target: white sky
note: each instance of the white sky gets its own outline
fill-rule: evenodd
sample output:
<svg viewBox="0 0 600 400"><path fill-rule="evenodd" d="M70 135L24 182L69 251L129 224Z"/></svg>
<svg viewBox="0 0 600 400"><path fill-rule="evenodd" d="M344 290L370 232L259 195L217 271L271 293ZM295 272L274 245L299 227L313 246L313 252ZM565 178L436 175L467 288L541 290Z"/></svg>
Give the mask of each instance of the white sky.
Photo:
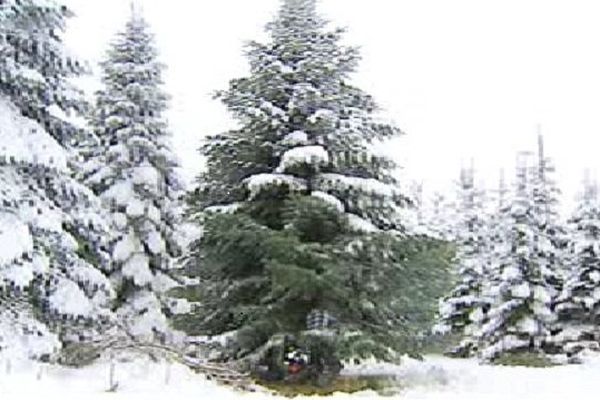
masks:
<svg viewBox="0 0 600 400"><path fill-rule="evenodd" d="M394 156L406 167L406 175L424 182L430 190L446 188L458 174L460 165L472 158L489 186L495 187L499 169L504 165L510 178L516 150L535 149L536 124L541 124L546 138L547 153L555 159L565 203L570 203L582 179L584 167L599 171L600 112L600 2L592 0L321 0L320 10L334 25L349 27L345 42L362 47L363 60L354 82L373 95L385 109L385 116L395 121L408 134L393 147ZM169 118L175 137L175 146L188 177L194 176L202 166L197 150L203 135L220 132L232 126L232 120L221 104L210 97L215 90L225 88L228 80L246 73L248 64L243 56L243 43L248 40L264 38L263 25L271 20L279 4L278 0L139 0L156 36L162 59L169 67L166 77L167 89L173 98ZM78 15L70 22L67 41L77 54L93 63L102 58L108 42L123 25L129 14L129 0L64 0Z"/></svg>

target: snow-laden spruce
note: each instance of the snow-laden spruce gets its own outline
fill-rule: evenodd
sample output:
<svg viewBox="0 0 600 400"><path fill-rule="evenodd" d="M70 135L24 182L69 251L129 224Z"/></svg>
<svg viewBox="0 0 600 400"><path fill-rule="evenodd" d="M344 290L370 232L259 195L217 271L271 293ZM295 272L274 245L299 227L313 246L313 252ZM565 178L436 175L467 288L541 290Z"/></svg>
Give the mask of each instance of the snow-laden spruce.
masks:
<svg viewBox="0 0 600 400"><path fill-rule="evenodd" d="M583 193L570 222L574 226L573 233L574 253L573 267L565 283L563 291L557 300L556 308L559 316L561 331L555 340L564 345L570 352L578 348L591 346L597 348L600 335L600 240L600 207L597 182L585 181Z"/></svg>
<svg viewBox="0 0 600 400"><path fill-rule="evenodd" d="M531 172L534 207L533 214L537 232L540 239L535 242L534 252L544 280L550 284L551 297L555 298L562 289L564 273L567 269L566 249L568 242L565 224L560 219L560 192L554 176L556 172L552 159L545 156L543 136L539 133L538 142L537 163Z"/></svg>
<svg viewBox="0 0 600 400"><path fill-rule="evenodd" d="M505 237L510 246L504 246L505 252L498 254L498 267L490 271L488 284L491 307L484 322L476 336L480 343L482 357L486 359L494 359L507 352L538 352L544 350L550 339L556 316L552 308L554 288L554 280L543 271L542 256L536 250L541 243L547 243L548 239L540 232L538 222L540 217L536 213L540 208L535 202L533 187L538 168L528 168L526 159L521 158L517 170L515 195L510 206L506 211L509 224Z"/></svg>
<svg viewBox="0 0 600 400"><path fill-rule="evenodd" d="M438 242L405 237L406 228L400 214L407 201L394 176L394 163L387 157L374 154L373 145L399 136L400 132L396 127L379 119L377 106L372 97L349 83L358 61L357 49L340 45L343 30L329 30L326 21L317 14L315 0L284 0L276 19L266 27L271 40L265 43L250 42L247 52L250 63L250 75L230 82L229 88L217 94L239 122L238 128L208 137L202 151L207 161L207 170L198 179L199 186L189 202L203 224L204 236L191 247L188 269L201 276L201 307L186 327L195 333L215 335L234 330L236 344L230 349L233 357L260 354L268 343L281 343L277 334L290 333L328 342L323 350L328 368L337 368L332 354L361 358L371 355L381 358L392 358L397 350L411 351L415 333L426 326L434 314L434 304L446 276L436 257L443 258ZM307 316L313 313L331 314L335 327L323 322L322 329L307 329Z"/></svg>
<svg viewBox="0 0 600 400"><path fill-rule="evenodd" d="M145 20L134 10L123 31L119 33L111 44L106 60L101 64L103 89L98 92L90 123L101 142L100 146L88 148L85 180L109 207L115 232L111 248L114 267L110 275L118 295L116 311L129 332L139 339L152 340L158 335L162 338L169 331L162 293L176 285L171 275L175 266L174 261L181 253L181 235L178 226L181 220L181 195L183 187L177 172L178 162L171 148L171 135L164 117L168 99L162 88L162 72L165 66L158 61L153 37Z"/></svg>
<svg viewBox="0 0 600 400"><path fill-rule="evenodd" d="M512 245L510 233L512 225L512 217L510 212L512 199L509 198L510 194L505 179L503 169L501 171L497 190L493 190L489 197L490 201L486 208L487 210L485 236L485 247L483 250L484 273L481 285L481 293L488 305L492 300L496 282L496 277L501 276L502 263L506 254L510 253ZM481 325L487 321L487 313L484 313L474 326L471 332L473 342L477 343Z"/></svg>
<svg viewBox="0 0 600 400"><path fill-rule="evenodd" d="M80 91L73 87L68 78L84 73L82 66L65 52L59 36L70 13L66 8L46 0L8 0L0 3L0 141L0 351L33 357L49 357L64 343L94 338L105 323L112 319L107 307L113 295L110 283L103 273L108 265L106 235L108 228L98 200L92 192L72 178L77 161L75 144L92 141L93 137L73 123L85 106Z"/></svg>
<svg viewBox="0 0 600 400"><path fill-rule="evenodd" d="M436 328L437 332L457 334L463 338L459 346L452 350L455 354L465 356L472 355L476 348L476 342L474 338L474 330L483 319L489 307L489 302L483 290L487 275L487 262L489 249L488 238L488 224L485 207L485 192L475 184L475 171L473 167L461 171L458 194L458 200L459 208L457 214L459 218L456 224L457 237L456 241L457 249L455 272L457 283L450 294L440 302L440 320Z"/></svg>

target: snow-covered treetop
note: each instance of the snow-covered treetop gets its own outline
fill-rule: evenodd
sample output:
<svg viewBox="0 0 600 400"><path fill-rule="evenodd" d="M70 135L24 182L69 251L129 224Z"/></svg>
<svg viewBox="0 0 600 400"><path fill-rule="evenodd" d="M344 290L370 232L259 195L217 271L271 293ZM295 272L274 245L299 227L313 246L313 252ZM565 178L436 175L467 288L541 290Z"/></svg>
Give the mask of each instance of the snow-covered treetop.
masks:
<svg viewBox="0 0 600 400"><path fill-rule="evenodd" d="M598 185L596 181L592 181L586 176L578 201L577 205L569 221L572 233L574 237L573 244L573 249L576 256L580 255L591 249L593 254L597 254L596 251L600 245L596 242L600 234L600 204L598 196ZM575 262L581 264L581 260Z"/></svg>
<svg viewBox="0 0 600 400"><path fill-rule="evenodd" d="M144 96L141 100L152 101L154 111L161 112L166 110L168 97L163 91L145 90L143 88L163 85L162 74L166 66L158 61L158 52L155 46L154 35L150 32L148 24L141 14L133 13L132 17L126 22L125 29L117 34L115 38L111 43L106 60L101 64L103 69L102 79L107 88L122 90L131 97ZM134 103L129 106L135 107Z"/></svg>
<svg viewBox="0 0 600 400"><path fill-rule="evenodd" d="M597 182L590 179L589 176L586 176L583 183L583 187L581 191L578 195L578 202L575 210L571 219L571 223L577 223L580 219L585 218L585 214L589 213L591 209L592 210L600 208L599 198L598 195L599 191Z"/></svg>
<svg viewBox="0 0 600 400"><path fill-rule="evenodd" d="M546 230L557 230L560 223L559 205L561 192L554 177L555 172L555 167L551 159L547 157L544 151L544 145L543 136L540 134L538 138L538 158L537 162L532 169L531 176L533 197L537 210L536 212L539 226Z"/></svg>
<svg viewBox="0 0 600 400"><path fill-rule="evenodd" d="M116 195L115 199L122 199L124 185L116 182L123 178L144 189L156 192L165 192L164 197L171 200L178 199L183 189L183 183L177 171L180 163L172 150L171 136L167 122L163 115L167 108L169 96L162 90L163 82L162 75L165 65L158 61L158 53L154 43L154 38L146 21L140 14L133 13L122 32L117 34L108 51L106 60L101 63L103 89L97 93L97 99L91 119L91 125L101 142L100 146L88 148L88 155L91 160L84 171L85 179L96 192L105 192L108 186L113 186L110 191ZM122 187L117 191L116 186Z"/></svg>
<svg viewBox="0 0 600 400"><path fill-rule="evenodd" d="M480 242L484 240L482 234L485 224L485 195L483 190L477 187L475 180L475 170L473 166L469 168L463 168L461 172L457 197L459 210L458 213L459 218L457 222L460 227L458 230L458 236L460 241L465 241L470 242L475 241ZM476 247L483 244L470 243Z"/></svg>
<svg viewBox="0 0 600 400"><path fill-rule="evenodd" d="M102 62L102 81L105 88L97 94L97 103L92 124L97 130L106 145L128 144L151 149L153 153L160 154L162 150L169 150L168 143L162 138L167 135L167 124L162 115L168 105L168 96L164 91L159 89L163 84L162 73L166 66L157 60L158 54L154 44L154 39L144 18L136 13L126 23L124 31L118 33L110 46L106 60ZM135 140L137 143L125 143L129 140Z"/></svg>
<svg viewBox="0 0 600 400"><path fill-rule="evenodd" d="M270 182L265 179L269 175L273 184L282 185L282 175L288 175L287 182L294 182L290 189L304 193L319 191L335 197L344 204L345 210L369 221L380 228L400 227L398 210L408 202L398 188L392 172L396 166L390 158L372 154L372 144L400 135L399 129L379 119L377 106L372 97L351 84L348 79L357 66L359 57L356 49L339 44L343 30L328 30L326 21L318 15L315 0L285 0L274 21L266 26L272 40L266 43L249 42L247 54L251 65L249 76L231 81L228 89L216 94L241 123L240 129L209 137L202 151L207 158L208 171L199 178L199 209L247 200L248 190L255 195L258 181L267 188Z"/></svg>
<svg viewBox="0 0 600 400"><path fill-rule="evenodd" d="M358 57L357 48L340 48L335 43L340 40L344 29L336 29L332 31L326 31L328 22L317 13L317 0L283 0L277 18L267 25L267 31L272 34L273 45L282 47L280 62L282 68L298 68L297 60L302 62L299 64L307 67L322 68L333 71L334 69L346 79L348 74L354 71L357 65ZM324 64L317 59L324 56L328 56L329 63ZM315 58L314 63L306 56L311 56Z"/></svg>

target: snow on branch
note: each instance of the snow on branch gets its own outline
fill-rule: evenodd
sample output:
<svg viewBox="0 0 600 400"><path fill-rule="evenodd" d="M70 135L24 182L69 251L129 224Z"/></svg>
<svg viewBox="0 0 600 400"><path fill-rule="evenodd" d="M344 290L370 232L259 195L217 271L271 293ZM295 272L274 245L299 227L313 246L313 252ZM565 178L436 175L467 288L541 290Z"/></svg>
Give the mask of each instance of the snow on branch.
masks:
<svg viewBox="0 0 600 400"><path fill-rule="evenodd" d="M77 128L81 129L85 129L88 127L87 122L83 116L72 114L67 114L58 104L53 104L47 107L48 113L52 116Z"/></svg>
<svg viewBox="0 0 600 400"><path fill-rule="evenodd" d="M283 154L280 165L277 167L276 172L280 173L292 167L302 163L312 165L316 167L320 167L329 164L329 153L321 146L315 145L317 146L304 146L292 148Z"/></svg>
<svg viewBox="0 0 600 400"><path fill-rule="evenodd" d="M370 193L385 197L392 197L401 195L400 190L395 186L384 183L375 179L362 178L330 173L326 173L318 175L318 186L324 189L328 188L357 190L366 193Z"/></svg>
<svg viewBox="0 0 600 400"><path fill-rule="evenodd" d="M356 231L360 232L369 233L377 232L380 230L376 226L369 221L354 214L347 213L348 220L351 228Z"/></svg>
<svg viewBox="0 0 600 400"><path fill-rule="evenodd" d="M250 197L253 198L266 187L275 186L287 186L290 190L297 191L305 190L307 186L305 181L306 180L289 175L281 174L273 174L265 173L261 174L253 175L243 180L250 192Z"/></svg>
<svg viewBox="0 0 600 400"><path fill-rule="evenodd" d="M12 164L23 162L63 170L67 169L67 153L55 139L45 131L42 126L30 119L21 116L21 114L14 105L2 96L0 99L0 165L9 163Z"/></svg>
<svg viewBox="0 0 600 400"><path fill-rule="evenodd" d="M56 288L49 298L50 307L63 315L85 316L94 314L93 306L90 301L85 295L79 286L75 282L61 278L60 284Z"/></svg>
<svg viewBox="0 0 600 400"><path fill-rule="evenodd" d="M233 204L217 205L208 207L203 210L204 212L209 213L231 214L236 212L240 207L242 203L231 203Z"/></svg>
<svg viewBox="0 0 600 400"><path fill-rule="evenodd" d="M293 146L302 145L306 145L309 143L308 139L308 135L303 131L295 131L285 136L282 141L282 144L287 145Z"/></svg>
<svg viewBox="0 0 600 400"><path fill-rule="evenodd" d="M311 196L321 199L321 200L330 205L331 205L341 212L344 212L345 208L343 204L339 199L332 195L324 192L318 191L312 191Z"/></svg>
<svg viewBox="0 0 600 400"><path fill-rule="evenodd" d="M20 257L24 254L29 253L33 250L33 241L28 227L24 224L14 215L10 213L0 213L0 265L8 263Z"/></svg>
<svg viewBox="0 0 600 400"><path fill-rule="evenodd" d="M123 276L129 278L133 281L135 285L142 287L149 284L153 281L154 276L151 271L149 265L149 259L145 254L141 253L136 253L131 256L125 263L122 268L122 272Z"/></svg>

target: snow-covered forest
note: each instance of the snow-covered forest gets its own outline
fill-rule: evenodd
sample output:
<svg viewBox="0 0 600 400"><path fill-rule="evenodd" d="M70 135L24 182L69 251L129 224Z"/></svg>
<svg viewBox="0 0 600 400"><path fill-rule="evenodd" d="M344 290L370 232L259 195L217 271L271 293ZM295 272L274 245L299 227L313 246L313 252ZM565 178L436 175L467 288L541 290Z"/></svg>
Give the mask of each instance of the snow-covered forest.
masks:
<svg viewBox="0 0 600 400"><path fill-rule="evenodd" d="M268 390L283 394L360 392L375 396L400 393L407 398L448 398L449 391L468 393L467 376L495 382L498 398L512 396L504 387L517 375L534 390L519 393L522 399L562 392L556 381L549 392L543 382L579 371L581 380L600 368L600 197L593 171L581 171L579 199L571 211L563 206L556 165L541 132L529 148L514 154L517 163L498 168L498 182L485 182L474 162L457 170L452 190L432 191L400 171L398 159L382 149L405 134L353 77L361 65L361 51L345 41L346 31L324 17L316 0L282 0L265 27L266 39L248 42L243 50L249 73L233 77L214 94L235 121L228 130L205 133L197 157L205 167L191 184L184 180L167 113L175 99L164 83L169 60L163 59L152 27L138 3L133 1L126 24L116 31L100 63L93 68L63 43L69 20L78 17L60 0L0 0L0 397L29 395L35 386L58 398L72 389L91 398L108 390L132 398L149 390L155 395L263 396ZM92 94L80 85L82 76L98 80L100 88ZM472 385L481 398L492 398L481 381Z"/></svg>

